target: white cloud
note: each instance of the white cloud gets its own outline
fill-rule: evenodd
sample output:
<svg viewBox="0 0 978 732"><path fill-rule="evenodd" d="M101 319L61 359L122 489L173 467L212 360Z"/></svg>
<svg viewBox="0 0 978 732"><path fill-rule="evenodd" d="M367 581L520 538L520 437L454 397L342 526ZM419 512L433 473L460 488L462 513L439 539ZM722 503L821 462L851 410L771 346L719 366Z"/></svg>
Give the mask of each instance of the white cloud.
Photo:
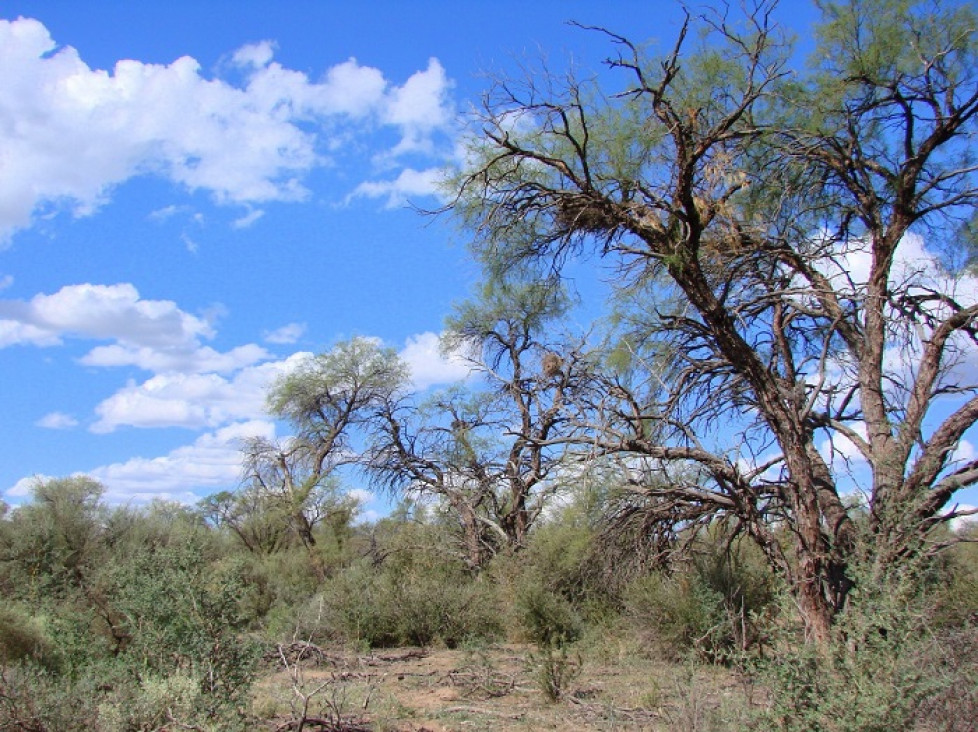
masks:
<svg viewBox="0 0 978 732"><path fill-rule="evenodd" d="M268 362L242 369L229 379L216 373L160 373L141 383L131 382L95 407L98 420L90 429L97 433L111 432L123 425L142 428L181 427L191 429L213 428L236 420L259 419L265 416L264 406L267 390L276 378L292 369L310 354L297 353L282 361Z"/></svg>
<svg viewBox="0 0 978 732"><path fill-rule="evenodd" d="M358 185L348 197L347 202L357 197L374 198L386 198L386 207L391 208L402 206L408 202L411 197L432 196L439 194L440 185L444 177L444 168L432 168L420 171L408 168L401 171L396 179L383 181L367 181Z"/></svg>
<svg viewBox="0 0 978 732"><path fill-rule="evenodd" d="M45 26L36 20L0 21L0 131L5 161L0 171L0 244L45 209L67 205L75 215L88 215L106 202L113 187L138 174L154 174L188 189L209 191L217 202L238 204L303 200L309 194L302 181L310 170L327 162L323 152L346 153L358 146L332 144L350 138L361 138L382 125L400 132L400 140L390 154L432 153L435 134L452 132L452 116L448 95L451 84L436 59L399 86L389 83L381 72L350 59L331 68L317 81L273 62L273 45L265 42L240 48L231 60L245 75L244 86L202 75L198 61L184 56L165 66L121 59L111 71L90 68L73 47L58 47Z"/></svg>
<svg viewBox="0 0 978 732"><path fill-rule="evenodd" d="M14 279L12 275L5 275L0 278L0 291L4 290L13 285Z"/></svg>
<svg viewBox="0 0 978 732"><path fill-rule="evenodd" d="M267 66L271 61L274 55L274 44L269 41L263 41L258 43L244 46L239 49L233 54L232 59L236 65L244 67L251 66L257 68L261 68Z"/></svg>
<svg viewBox="0 0 978 732"><path fill-rule="evenodd" d="M321 85L321 103L325 106L355 119L360 119L382 108L385 94L388 85L382 73L378 69L361 66L354 57L329 69L324 76Z"/></svg>
<svg viewBox="0 0 978 732"><path fill-rule="evenodd" d="M106 500L112 503L147 502L157 497L189 503L198 500L201 495L236 486L241 476L241 443L243 439L257 436L273 439L275 435L274 423L261 420L250 420L229 425L218 430L201 435L192 444L180 447L165 455L153 458L136 457L126 461L99 467L85 472L106 486Z"/></svg>
<svg viewBox="0 0 978 732"><path fill-rule="evenodd" d="M125 461L101 466L75 474L91 476L106 488L104 499L111 504L146 503L156 498L189 503L196 502L203 495L219 490L235 488L241 477L241 445L244 438L254 437L275 438L275 425L268 420L249 420L235 423L201 435L191 444L179 447L164 455L150 458L135 457ZM35 475L21 479L3 493L5 497L19 502L30 497L35 484L52 479L46 475Z"/></svg>
<svg viewBox="0 0 978 732"><path fill-rule="evenodd" d="M147 216L151 221L160 222L165 221L178 214L190 211L189 207L173 205L169 205L153 211Z"/></svg>
<svg viewBox="0 0 978 732"><path fill-rule="evenodd" d="M222 354L213 353L213 360L180 361L181 371L158 370L154 376L142 382L131 381L95 407L97 421L89 428L95 433L107 433L124 426L144 428L179 427L190 429L212 429L236 420L264 418L267 391L276 378L288 372L312 355L307 352L297 352L285 359L276 361L264 360L267 354L257 346L245 346ZM454 382L470 376L469 366L461 357L441 354L438 334L427 332L408 338L400 355L410 366L414 388L424 389L434 384ZM144 361L136 360L140 353L109 345L95 349L85 357L85 363L92 365L120 365L132 363L151 370L164 365L164 355L149 350ZM279 337L300 335L303 326L292 324L274 332ZM204 348L191 355L198 356L211 350ZM241 358L236 363L233 356L241 353Z"/></svg>
<svg viewBox="0 0 978 732"><path fill-rule="evenodd" d="M0 348L18 344L29 343L36 346L55 346L61 343L60 336L47 329L10 319L0 318Z"/></svg>
<svg viewBox="0 0 978 732"><path fill-rule="evenodd" d="M247 228L252 225L264 215L264 211L259 209L251 211L235 220L231 224L232 228L239 230Z"/></svg>
<svg viewBox="0 0 978 732"><path fill-rule="evenodd" d="M63 336L103 339L116 339L131 345L161 348L193 345L201 337L213 337L213 329L207 321L182 311L170 300L142 300L133 284L112 285L85 284L65 286L55 293L35 295L29 302L10 300L0 301L0 347L19 343L43 346L59 344Z"/></svg>
<svg viewBox="0 0 978 732"><path fill-rule="evenodd" d="M36 485L52 480L54 477L42 474L36 474L19 479L15 484L5 491L3 495L8 498L20 501L31 496Z"/></svg>
<svg viewBox="0 0 978 732"><path fill-rule="evenodd" d="M306 324L302 323L290 323L273 331L268 331L263 334L263 338L266 342L276 344L292 344L299 340L305 332L307 328Z"/></svg>
<svg viewBox="0 0 978 732"><path fill-rule="evenodd" d="M451 86L443 68L437 59L431 58L427 70L414 73L401 88L392 91L385 113L386 120L401 127L403 131L403 138L392 153L397 154L421 151L431 152L431 132L446 125L450 122L452 111L447 99L447 93Z"/></svg>
<svg viewBox="0 0 978 732"><path fill-rule="evenodd" d="M165 372L196 373L212 372L223 373L231 372L270 358L272 354L256 344L246 344L222 353L208 347L197 347L191 344L187 347L168 349L114 345L96 347L80 359L84 365L103 367L136 366L144 370L159 373Z"/></svg>
<svg viewBox="0 0 978 732"><path fill-rule="evenodd" d="M221 310L198 316L182 311L173 301L142 299L132 284L102 285L84 284L67 286L52 295L38 294L29 301L0 300L0 348L17 344L49 347L61 344L64 338L111 340L115 343L94 348L81 358L83 365L99 367L135 366L151 372L226 373L269 359L272 355L256 344L243 345L222 353L200 343L215 336L213 322Z"/></svg>
<svg viewBox="0 0 978 732"><path fill-rule="evenodd" d="M78 421L70 415L60 412L52 412L39 419L35 424L38 426L50 429L55 429L59 430L72 428L78 425Z"/></svg>
<svg viewBox="0 0 978 732"><path fill-rule="evenodd" d="M467 378L472 373L469 364L457 355L444 355L441 350L439 336L432 332L425 332L408 338L399 355L410 367L413 385L416 389L423 390L435 384L450 383Z"/></svg>

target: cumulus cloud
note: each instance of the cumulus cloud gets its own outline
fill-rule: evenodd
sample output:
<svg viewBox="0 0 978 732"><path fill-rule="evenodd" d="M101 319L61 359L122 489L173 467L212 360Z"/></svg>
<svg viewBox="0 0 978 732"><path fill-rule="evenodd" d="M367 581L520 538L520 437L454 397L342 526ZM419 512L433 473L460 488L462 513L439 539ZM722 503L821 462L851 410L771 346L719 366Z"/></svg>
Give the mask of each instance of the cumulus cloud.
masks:
<svg viewBox="0 0 978 732"><path fill-rule="evenodd" d="M310 355L306 353L297 353L284 360L268 362L242 369L229 378L216 373L181 373L171 372L158 374L141 383L131 382L96 406L95 411L98 419L90 429L97 433L111 432L122 426L145 428L180 427L191 429L213 428L236 420L259 419L265 415L265 400L268 389L275 379L292 369Z"/></svg>
<svg viewBox="0 0 978 732"><path fill-rule="evenodd" d="M3 493L5 497L19 502L31 496L36 486L41 483L47 482L55 478L44 474L35 474L20 479L12 486Z"/></svg>
<svg viewBox="0 0 978 732"><path fill-rule="evenodd" d="M263 334L263 338L266 342L274 344L292 344L299 340L305 332L307 327L305 323L290 323L272 331L268 331Z"/></svg>
<svg viewBox="0 0 978 732"><path fill-rule="evenodd" d="M257 419L265 417L265 400L269 388L276 379L292 370L312 355L307 352L297 352L282 360L251 361L247 356L251 347L245 346L223 354L216 354L211 368L187 369L183 371L161 371L141 382L133 380L97 405L95 411L97 419L90 429L97 433L108 433L124 426L143 428L179 427L190 429L212 429L236 420ZM435 384L454 382L470 376L469 366L460 356L441 354L438 334L427 332L408 338L400 354L411 370L413 387L423 389ZM124 350L110 347L92 350L85 362L94 365L117 365L134 362ZM298 336L304 327L293 323L273 333L279 338ZM232 357L237 351L246 353L236 365ZM142 365L163 365L158 358ZM226 359L228 369L220 369ZM119 361L112 361L112 355L118 355ZM265 354L260 348L254 355ZM88 358L97 353L99 359Z"/></svg>
<svg viewBox="0 0 978 732"><path fill-rule="evenodd" d="M90 366L113 367L132 365L144 370L158 373L163 372L197 373L210 372L224 373L231 372L269 358L271 354L263 348L254 344L246 344L222 353L206 346L200 347L191 343L187 347L162 350L155 348L116 344L96 347L80 359L82 364Z"/></svg>
<svg viewBox="0 0 978 732"><path fill-rule="evenodd" d="M422 390L436 384L455 382L466 378L472 373L469 365L462 357L452 354L446 355L441 352L439 336L432 332L425 332L408 338L404 347L399 354L408 365L410 369L414 388Z"/></svg>
<svg viewBox="0 0 978 732"><path fill-rule="evenodd" d="M270 358L270 354L262 347L252 344L240 346L223 353L202 344L200 340L214 337L213 317L192 315L182 310L172 301L142 299L134 286L125 283L113 285L82 284L66 286L54 294L39 294L28 301L0 300L0 348L18 345L45 347L60 345L65 338L111 340L115 343L94 348L80 359L84 365L97 367L134 366L152 372L231 372Z"/></svg>
<svg viewBox="0 0 978 732"><path fill-rule="evenodd" d="M39 419L35 424L40 427L59 430L72 428L78 425L78 421L70 415L60 412L52 412Z"/></svg>
<svg viewBox="0 0 978 732"><path fill-rule="evenodd" d="M444 176L444 168L432 168L420 171L408 168L401 171L395 179L391 180L367 181L358 185L347 199L349 201L359 197L368 198L384 198L386 207L391 208L405 205L412 197L437 195Z"/></svg>
<svg viewBox="0 0 978 732"><path fill-rule="evenodd" d="M229 425L200 436L192 444L180 447L165 455L152 458L137 457L123 462L106 465L89 470L86 474L99 481L106 487L106 500L113 503L133 502L140 503L159 498L189 503L198 500L201 495L234 487L241 478L241 444L244 439L251 437L275 438L275 425L265 420L250 420Z"/></svg>
<svg viewBox="0 0 978 732"><path fill-rule="evenodd" d="M202 190L211 193L217 202L237 204L302 200L309 194L302 180L310 170L327 162L327 154L353 149L334 142L368 134L379 126L397 131L399 140L389 155L433 152L433 137L450 131L453 114L448 94L451 85L441 65L434 59L400 86L389 82L378 69L363 66L352 58L328 69L318 81L274 62L274 44L264 42L243 47L232 55L231 64L244 78L240 84L205 76L196 60L184 56L165 66L121 59L111 71L90 68L73 47L59 47L45 26L36 20L22 18L14 21L0 20L0 139L3 143L4 164L0 170L0 243L30 224L40 211L67 204L75 215L88 215L106 202L113 187L138 174L158 175L191 191Z"/></svg>
<svg viewBox="0 0 978 732"><path fill-rule="evenodd" d="M200 338L210 338L215 334L209 322L180 310L171 300L143 300L133 285L124 283L113 285L82 284L65 286L53 294L37 294L28 302L12 300L0 301L0 347L21 344L44 346L61 344L63 337L70 336L81 338L114 339L136 346L163 348L193 344Z"/></svg>
<svg viewBox="0 0 978 732"><path fill-rule="evenodd" d="M412 152L431 152L431 132L448 124L450 111L446 96L451 85L443 68L437 59L431 58L426 70L413 74L402 87L392 90L384 114L386 121L402 128L404 132L402 139L392 153L397 154Z"/></svg>

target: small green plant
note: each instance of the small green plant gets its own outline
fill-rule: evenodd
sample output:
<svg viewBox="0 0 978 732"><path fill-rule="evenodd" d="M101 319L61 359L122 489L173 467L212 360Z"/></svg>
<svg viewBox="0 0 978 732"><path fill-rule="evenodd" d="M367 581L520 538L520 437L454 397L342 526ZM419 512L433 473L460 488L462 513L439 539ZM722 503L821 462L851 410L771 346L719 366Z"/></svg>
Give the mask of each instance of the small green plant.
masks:
<svg viewBox="0 0 978 732"><path fill-rule="evenodd" d="M944 729L971 729L978 704L978 654L974 653L975 632L967 627L956 632L934 628L935 603L929 588L928 566L917 572L905 566L901 572L886 572L868 562L854 566L851 573L855 582L846 610L838 617L832 637L822 646L805 645L789 630L784 631L767 662L760 665L763 679L770 695L770 706L763 714L763 722L788 731L830 730L842 732L869 730L912 729L923 723ZM969 721L960 726L962 708Z"/></svg>
<svg viewBox="0 0 978 732"><path fill-rule="evenodd" d="M555 703L565 696L569 685L580 674L582 667L582 660L579 654L571 653L564 643L542 645L537 652L531 652L527 658L534 681L549 702Z"/></svg>

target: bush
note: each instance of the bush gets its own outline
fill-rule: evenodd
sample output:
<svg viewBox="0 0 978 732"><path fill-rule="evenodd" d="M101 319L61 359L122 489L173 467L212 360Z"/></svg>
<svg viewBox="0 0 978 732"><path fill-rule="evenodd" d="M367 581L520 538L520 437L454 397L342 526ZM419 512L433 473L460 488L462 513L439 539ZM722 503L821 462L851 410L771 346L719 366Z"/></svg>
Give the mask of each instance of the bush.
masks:
<svg viewBox="0 0 978 732"><path fill-rule="evenodd" d="M354 565L327 582L321 597L322 615L302 637L317 638L339 637L346 641L371 647L381 647L405 644L425 646L440 641L451 648L468 638L493 639L501 633L494 593L487 583L466 573L460 565L443 560L420 563L393 563L376 567L366 562Z"/></svg>
<svg viewBox="0 0 978 732"><path fill-rule="evenodd" d="M708 658L715 658L725 648L726 620L723 610L723 596L695 574L669 574L658 572L633 582L626 594L626 605L628 614L637 621L641 628L649 632L662 653L675 659L680 657L684 651L691 649Z"/></svg>
<svg viewBox="0 0 978 732"><path fill-rule="evenodd" d="M933 629L934 600L920 576L907 569L899 575L876 576L866 567L851 568L855 584L845 611L838 617L831 640L822 647L805 646L792 630L785 630L777 640L772 657L760 667L772 700L763 721L784 730L830 730L836 732L917 728L917 723L949 730L971 730L978 711L978 658L975 629L966 627L953 632Z"/></svg>
<svg viewBox="0 0 978 732"><path fill-rule="evenodd" d="M775 582L768 569L754 554L754 547L748 543L727 548L725 542L711 542L708 534L696 543L691 558L671 571L661 570L634 580L625 590L626 613L651 635L666 655L677 658L690 649L705 660L726 662L734 656L752 650L762 641L767 618L775 608Z"/></svg>
<svg viewBox="0 0 978 732"><path fill-rule="evenodd" d="M127 732L131 730L150 730L167 729L171 724L177 728L191 725L201 718L200 708L204 706L199 681L186 673L178 673L168 677L149 675L142 679L138 684L123 688L110 699L99 705L99 731L104 732Z"/></svg>
<svg viewBox="0 0 978 732"><path fill-rule="evenodd" d="M581 618L573 606L566 598L539 585L527 583L519 590L516 600L517 615L525 639L543 648L554 648L563 646L576 640L580 637L583 625Z"/></svg>
<svg viewBox="0 0 978 732"><path fill-rule="evenodd" d="M50 666L54 663L52 643L37 618L29 616L19 608L12 606L0 607L0 665L6 665L11 663L30 659L40 663L44 666Z"/></svg>
<svg viewBox="0 0 978 732"><path fill-rule="evenodd" d="M56 676L32 664L25 664L0 667L0 729L19 730L25 732L88 732L99 729L97 705L98 692L92 679L88 676L77 681Z"/></svg>

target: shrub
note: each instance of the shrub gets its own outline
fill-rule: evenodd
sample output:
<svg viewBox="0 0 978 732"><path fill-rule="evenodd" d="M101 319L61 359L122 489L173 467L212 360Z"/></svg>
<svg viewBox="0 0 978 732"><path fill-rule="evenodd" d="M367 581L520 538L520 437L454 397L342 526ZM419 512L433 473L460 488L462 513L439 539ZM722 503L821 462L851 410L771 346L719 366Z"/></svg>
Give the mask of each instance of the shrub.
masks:
<svg viewBox="0 0 978 732"><path fill-rule="evenodd" d="M911 729L918 723L950 730L971 729L978 709L978 655L974 652L976 636L973 627L950 632L933 628L934 600L920 574L905 566L900 574L875 575L870 568L857 565L851 569L855 583L846 610L838 617L831 640L821 647L806 646L792 630L785 630L777 640L772 657L760 667L770 693L771 704L762 721L785 730L839 731Z"/></svg>
<svg viewBox="0 0 978 732"><path fill-rule="evenodd" d="M14 606L0 607L0 665L31 659L48 667L54 662L52 644L37 618L28 616L24 611Z"/></svg>
<svg viewBox="0 0 978 732"><path fill-rule="evenodd" d="M516 611L525 639L543 648L555 648L577 640L581 635L583 624L580 616L570 602L564 597L537 584L528 583L519 589L516 600Z"/></svg>
<svg viewBox="0 0 978 732"><path fill-rule="evenodd" d="M714 658L725 648L726 619L723 610L723 596L694 573L669 575L663 572L657 572L634 582L625 595L628 614L636 620L642 628L650 632L659 649L666 655L677 658L686 650L692 649L704 656Z"/></svg>
<svg viewBox="0 0 978 732"><path fill-rule="evenodd" d="M312 636L337 635L347 641L372 647L408 644L425 646L440 640L451 648L467 638L494 638L500 633L494 596L488 584L464 572L460 567L447 563L375 566L362 562L342 572L326 584L322 597L323 611L319 626Z"/></svg>
<svg viewBox="0 0 978 732"><path fill-rule="evenodd" d="M775 581L767 567L755 554L755 546L746 543L730 546L720 538L707 534L695 542L690 558L668 570L659 570L634 580L625 590L626 613L648 631L667 655L678 657L689 649L708 661L727 661L756 647L762 639L767 618L775 608Z"/></svg>
<svg viewBox="0 0 978 732"><path fill-rule="evenodd" d="M90 676L76 681L54 675L28 662L16 665L0 667L0 729L19 730L25 732L88 732L99 729L97 705L98 691Z"/></svg>

